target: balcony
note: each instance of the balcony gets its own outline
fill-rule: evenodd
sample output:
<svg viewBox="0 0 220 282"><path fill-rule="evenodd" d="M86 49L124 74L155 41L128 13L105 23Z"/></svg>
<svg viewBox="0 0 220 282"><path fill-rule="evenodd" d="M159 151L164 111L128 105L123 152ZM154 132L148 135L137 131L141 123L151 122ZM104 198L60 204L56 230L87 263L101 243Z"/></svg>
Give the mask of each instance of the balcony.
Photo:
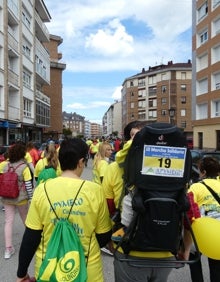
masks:
<svg viewBox="0 0 220 282"><path fill-rule="evenodd" d="M18 24L19 12L18 7L16 2L12 0L8 0L8 13L9 11L8 15L9 23L12 24Z"/></svg>
<svg viewBox="0 0 220 282"><path fill-rule="evenodd" d="M11 32L8 32L8 43L9 47L12 47L10 48L9 49L9 56L12 57L16 57L19 55L17 55L19 50L18 49L18 43L16 39L9 33Z"/></svg>
<svg viewBox="0 0 220 282"><path fill-rule="evenodd" d="M50 105L50 98L47 96L42 92L38 90L36 90L36 97L38 100L47 104Z"/></svg>
<svg viewBox="0 0 220 282"><path fill-rule="evenodd" d="M37 12L35 12L36 29L36 31L35 29L36 35L39 40L39 41L44 42L49 42L49 32L46 26L41 19Z"/></svg>
<svg viewBox="0 0 220 282"><path fill-rule="evenodd" d="M16 91L19 86L19 79L18 75L11 70L8 70L8 82L11 87L14 87L15 86Z"/></svg>
<svg viewBox="0 0 220 282"><path fill-rule="evenodd" d="M20 120L20 108L12 106L9 106L8 109L8 119L11 120Z"/></svg>

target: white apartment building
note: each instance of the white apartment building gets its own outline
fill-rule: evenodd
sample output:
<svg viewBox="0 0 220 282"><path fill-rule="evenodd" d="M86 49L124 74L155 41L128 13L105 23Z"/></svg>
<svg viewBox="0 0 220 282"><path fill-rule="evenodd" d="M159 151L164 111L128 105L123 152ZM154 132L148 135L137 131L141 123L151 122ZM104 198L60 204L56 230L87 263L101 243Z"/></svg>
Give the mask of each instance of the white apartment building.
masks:
<svg viewBox="0 0 220 282"><path fill-rule="evenodd" d="M105 136L109 136L114 132L118 132L118 137L123 137L121 136L122 132L122 106L121 101L115 101L108 109L104 115L102 120L103 134Z"/></svg>
<svg viewBox="0 0 220 282"><path fill-rule="evenodd" d="M0 145L5 144L9 144L18 138L26 142L29 140L40 141L42 136L43 128L48 127L50 123L50 99L42 91L42 86L50 84L50 61L49 54L43 45L44 42L49 42L49 32L44 22L49 22L51 18L43 0L0 0Z"/></svg>

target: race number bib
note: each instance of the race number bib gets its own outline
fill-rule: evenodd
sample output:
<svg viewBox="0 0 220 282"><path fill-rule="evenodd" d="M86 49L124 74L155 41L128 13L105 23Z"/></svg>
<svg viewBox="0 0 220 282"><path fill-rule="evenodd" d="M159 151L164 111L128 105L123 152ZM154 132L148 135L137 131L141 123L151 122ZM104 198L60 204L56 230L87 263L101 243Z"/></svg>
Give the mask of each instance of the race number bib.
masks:
<svg viewBox="0 0 220 282"><path fill-rule="evenodd" d="M145 145L144 144L142 169L141 173L144 175L160 176L167 177L179 177L179 178L183 177L184 173L186 154L187 149L186 148L162 146Z"/></svg>

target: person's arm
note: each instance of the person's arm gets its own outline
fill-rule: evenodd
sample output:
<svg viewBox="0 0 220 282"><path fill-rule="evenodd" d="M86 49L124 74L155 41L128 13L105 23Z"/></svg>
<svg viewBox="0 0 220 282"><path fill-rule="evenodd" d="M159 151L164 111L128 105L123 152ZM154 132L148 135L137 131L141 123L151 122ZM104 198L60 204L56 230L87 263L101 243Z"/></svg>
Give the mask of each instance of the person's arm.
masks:
<svg viewBox="0 0 220 282"><path fill-rule="evenodd" d="M19 252L18 262L17 277L17 281L23 281L24 278L27 277L28 268L34 255L41 240L41 236L42 230L34 230L27 227L26 227L21 244Z"/></svg>
<svg viewBox="0 0 220 282"><path fill-rule="evenodd" d="M28 199L31 200L33 196L33 191L32 182L30 181L25 181L25 188L27 192L28 196Z"/></svg>
<svg viewBox="0 0 220 282"><path fill-rule="evenodd" d="M106 246L107 243L111 240L112 230L109 231L105 233L97 234L96 233L96 237L100 247L101 248L105 246Z"/></svg>
<svg viewBox="0 0 220 282"><path fill-rule="evenodd" d="M178 254L181 259L188 260L189 258L192 242L192 239L191 234L189 230L185 228L184 231L183 246L184 250L183 248L179 253L180 254Z"/></svg>

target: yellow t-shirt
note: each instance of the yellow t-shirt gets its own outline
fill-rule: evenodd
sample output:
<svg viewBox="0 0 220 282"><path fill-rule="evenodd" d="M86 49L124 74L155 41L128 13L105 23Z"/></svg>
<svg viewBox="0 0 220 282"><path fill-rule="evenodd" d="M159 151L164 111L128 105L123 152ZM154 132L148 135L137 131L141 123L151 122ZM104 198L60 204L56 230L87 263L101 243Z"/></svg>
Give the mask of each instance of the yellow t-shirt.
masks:
<svg viewBox="0 0 220 282"><path fill-rule="evenodd" d="M206 212L211 211L215 211L220 212L220 206L209 191L205 186L205 185L199 182L191 185L188 191L189 192L193 192L194 198L194 200L198 205L200 208L202 205ZM220 184L219 180L215 179L204 179L203 181L215 191L218 195L220 198Z"/></svg>
<svg viewBox="0 0 220 282"><path fill-rule="evenodd" d="M93 181L96 183L101 184L101 178L104 178L104 176L109 164L108 163L106 160L100 160L97 165L93 167Z"/></svg>
<svg viewBox="0 0 220 282"><path fill-rule="evenodd" d="M100 249L95 234L99 234L107 232L111 229L111 224L107 204L104 196L102 187L94 182L86 181L83 185L77 198L70 216L69 219L73 224L78 234L83 246L86 257L89 253L88 265L87 268L88 274L88 278L87 282L102 282L104 281L102 269L102 263ZM40 184L35 191L30 206L26 221L26 226L34 230L43 230L44 237L41 242L36 253L35 276L37 278L40 264L42 260L42 244L44 244L43 249L45 251L54 226L53 223L56 217L51 209L44 190L44 184ZM59 218L67 218L72 203L79 188L82 183L82 179L76 179L64 177L61 176L47 181L46 188L50 200Z"/></svg>
<svg viewBox="0 0 220 282"><path fill-rule="evenodd" d="M48 162L46 158L42 158L44 159L40 159L37 163L34 169L34 177L38 177L40 173L45 167L46 166L48 165ZM57 176L60 176L62 172L60 166L59 162L58 165L56 172Z"/></svg>
<svg viewBox="0 0 220 282"><path fill-rule="evenodd" d="M113 162L108 165L108 168L105 173L105 177L103 179L102 185L104 192L105 198L108 199L114 199L114 203L116 208L118 207L119 200L121 195L121 191L123 186L123 177L122 179L123 173L124 173L123 168L119 167L118 163L117 162Z"/></svg>
<svg viewBox="0 0 220 282"><path fill-rule="evenodd" d="M27 163L32 163L32 158L29 152L26 152L25 157L25 161L26 159Z"/></svg>
<svg viewBox="0 0 220 282"><path fill-rule="evenodd" d="M5 160L1 162L0 165L0 173L2 173L5 166L8 162L8 160Z"/></svg>

